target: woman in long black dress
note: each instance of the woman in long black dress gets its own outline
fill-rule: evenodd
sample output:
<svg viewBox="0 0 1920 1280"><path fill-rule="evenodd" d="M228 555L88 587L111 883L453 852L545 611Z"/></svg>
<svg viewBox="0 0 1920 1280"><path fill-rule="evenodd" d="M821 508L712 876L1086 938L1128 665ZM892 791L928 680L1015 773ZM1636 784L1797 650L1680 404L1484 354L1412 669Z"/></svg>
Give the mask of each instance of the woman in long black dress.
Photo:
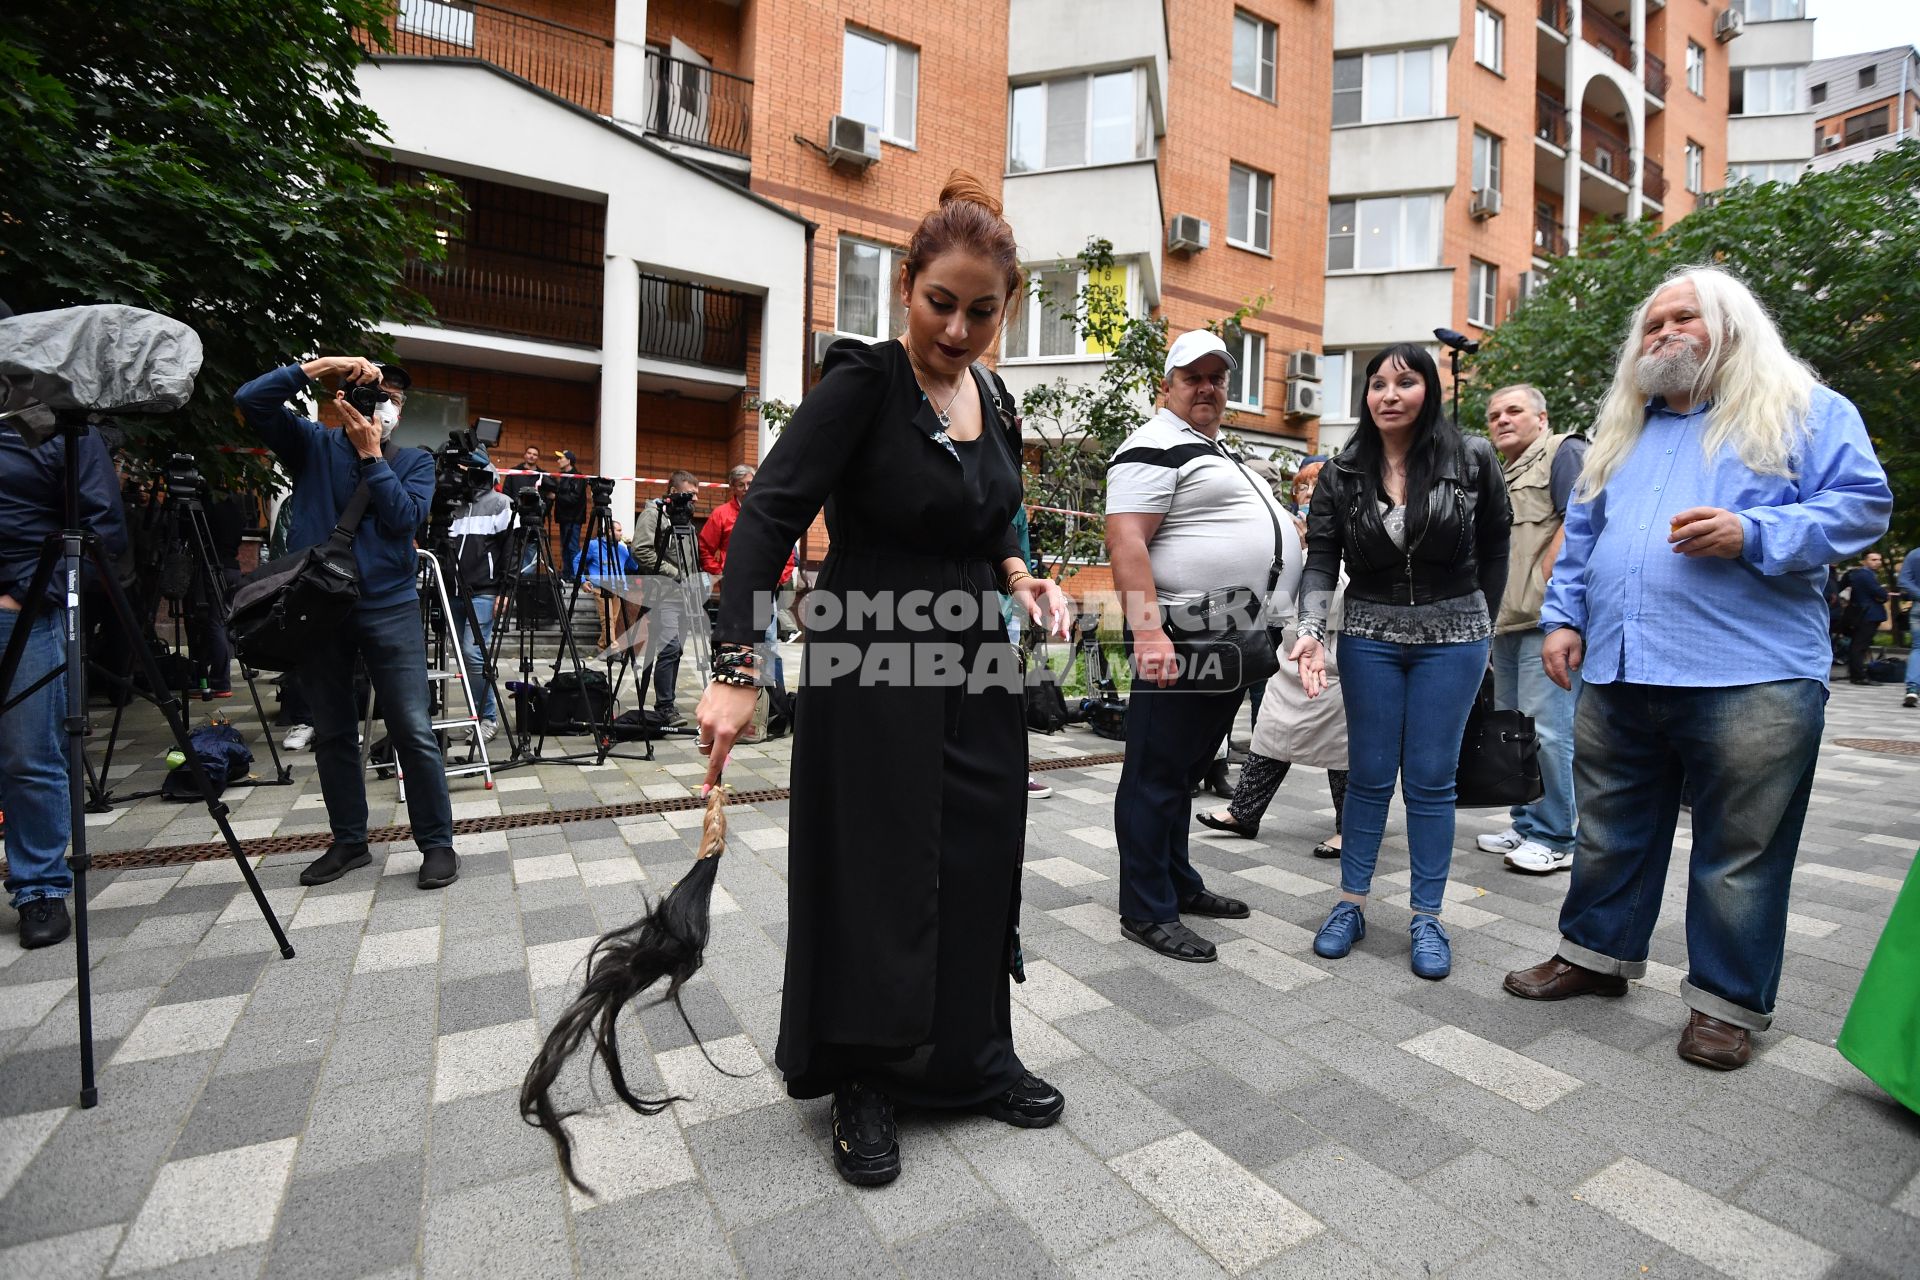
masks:
<svg viewBox="0 0 1920 1280"><path fill-rule="evenodd" d="M1064 636L1068 609L1057 584L1027 574L1010 524L1022 497L1015 404L998 377L975 367L1025 290L1015 242L995 200L958 173L910 240L898 283L908 322L900 341L836 343L817 383L767 455L731 536L715 648L715 677L699 707L700 742L714 782L755 704L751 679L766 663L751 647L765 634L786 553L824 505L832 547L804 610L807 638L792 766L787 959L777 1063L794 1098L833 1095L834 1163L847 1181L874 1185L897 1177L900 1159L892 1104L978 1110L1024 1128L1052 1124L1064 1106L1059 1093L1024 1069L1012 1043L1009 1002L1026 800L1026 740L1018 661L998 609L1002 590L1035 621Z"/></svg>

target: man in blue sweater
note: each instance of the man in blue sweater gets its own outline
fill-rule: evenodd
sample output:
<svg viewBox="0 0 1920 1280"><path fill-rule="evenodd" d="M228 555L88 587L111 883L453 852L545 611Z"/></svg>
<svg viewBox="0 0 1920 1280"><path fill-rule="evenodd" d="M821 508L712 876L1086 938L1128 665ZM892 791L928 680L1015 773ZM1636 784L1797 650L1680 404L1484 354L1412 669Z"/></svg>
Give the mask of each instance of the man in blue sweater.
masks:
<svg viewBox="0 0 1920 1280"><path fill-rule="evenodd" d="M458 867L444 764L430 721L425 640L417 603L415 531L426 518L434 490L434 462L425 450L384 448L403 407L411 377L398 365L379 366L361 357L324 357L264 374L239 389L234 398L245 419L292 477L290 553L318 544L326 538L363 482L371 499L353 545L361 576L359 604L336 635L316 636L311 658L297 673L314 721L313 748L332 833L329 850L301 873L303 885L325 884L371 861L367 844L368 810L358 750L358 717L353 681L354 658L364 659L404 781L413 837L423 856L417 882L422 889L442 888L456 880ZM384 395L371 420L356 410L339 390L332 401L346 425L337 431L297 416L285 403L315 381L333 376L345 384L376 385Z"/></svg>

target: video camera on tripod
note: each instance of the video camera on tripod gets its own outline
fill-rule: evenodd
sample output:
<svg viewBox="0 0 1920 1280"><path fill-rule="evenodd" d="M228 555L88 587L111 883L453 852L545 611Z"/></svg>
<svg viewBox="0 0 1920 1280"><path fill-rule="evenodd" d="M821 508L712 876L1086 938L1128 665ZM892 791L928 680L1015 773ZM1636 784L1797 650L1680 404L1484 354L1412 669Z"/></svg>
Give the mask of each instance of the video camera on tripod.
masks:
<svg viewBox="0 0 1920 1280"><path fill-rule="evenodd" d="M453 509L473 502L492 489L494 481L492 470L477 457L484 446L498 445L502 427L500 419L479 418L472 429L450 431L447 444L435 453L435 487L429 519L430 523L441 524L450 520Z"/></svg>

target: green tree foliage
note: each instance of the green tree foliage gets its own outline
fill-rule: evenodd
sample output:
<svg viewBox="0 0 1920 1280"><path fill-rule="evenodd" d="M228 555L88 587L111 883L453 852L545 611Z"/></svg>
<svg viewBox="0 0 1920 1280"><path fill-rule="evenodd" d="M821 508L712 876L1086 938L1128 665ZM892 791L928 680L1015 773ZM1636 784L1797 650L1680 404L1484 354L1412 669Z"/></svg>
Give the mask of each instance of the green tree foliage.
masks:
<svg viewBox="0 0 1920 1280"><path fill-rule="evenodd" d="M357 97L354 70L364 56L355 31L384 40L392 0L122 0L104 5L80 0L32 0L0 7L0 294L18 312L113 301L153 309L191 324L204 340L205 360L193 401L173 416L123 420L133 452L152 461L178 449L197 453L206 471L229 483L254 466L216 446L244 441L230 402L237 385L265 370L316 352L384 352L376 321L424 319L429 309L401 278L409 257L433 260L458 195L442 184L383 186L372 167L382 123Z"/></svg>
<svg viewBox="0 0 1920 1280"><path fill-rule="evenodd" d="M1920 540L1920 270L1920 141L1910 140L1863 163L1804 177L1796 183L1736 184L1665 232L1650 223L1598 224L1584 232L1577 256L1556 260L1544 287L1488 338L1463 389L1463 422L1481 424L1487 396L1502 384L1529 381L1545 390L1558 429L1588 429L1604 396L1634 309L1666 275L1690 265L1718 265L1742 278L1774 316L1788 347L1859 408L1894 486L1894 540L1909 547Z"/></svg>

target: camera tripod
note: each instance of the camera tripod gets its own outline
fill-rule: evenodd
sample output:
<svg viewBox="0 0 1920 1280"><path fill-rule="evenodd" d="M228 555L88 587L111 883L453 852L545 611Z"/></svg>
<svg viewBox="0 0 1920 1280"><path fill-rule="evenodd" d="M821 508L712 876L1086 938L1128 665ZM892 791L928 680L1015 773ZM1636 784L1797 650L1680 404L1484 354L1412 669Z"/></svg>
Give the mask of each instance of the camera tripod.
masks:
<svg viewBox="0 0 1920 1280"><path fill-rule="evenodd" d="M140 593L139 616L152 619L162 598L168 603L175 630L175 653L182 651L182 631L197 651L205 647L209 659L224 651L232 658L230 647L221 643L228 607L225 575L218 564L204 499L206 486L189 455L174 455L173 466L164 474L165 503L156 495L148 502L149 527L163 549L160 570L152 576L151 589ZM109 812L116 802L131 802L162 793L160 787L116 797L111 786L111 771L128 699L118 698L99 773L89 767L89 812ZM291 785L293 770L280 759L276 740L257 687L255 670L241 661L241 671L273 763L273 777L237 779L230 786ZM132 693L131 663L127 672L99 672ZM129 650L146 645L148 633L144 629L127 635ZM183 706L191 697L191 691L184 683L177 693ZM149 695L156 700L163 691L155 689ZM180 552L185 563L170 558Z"/></svg>
<svg viewBox="0 0 1920 1280"><path fill-rule="evenodd" d="M63 529L46 540L0 666L0 715L66 672L65 718L71 834L68 862L72 872L82 1108L95 1107L99 1099L95 1072L86 877L91 865L85 822L85 756L87 688L86 636L82 585L83 563L91 565L119 622L129 636L140 636L134 613L98 537L81 525L79 491L80 441L91 430L86 414L63 412L55 417L64 448ZM284 959L295 954L228 820L229 807L220 800L189 742L181 702L168 694L150 647L135 645L136 655L195 784ZM11 693L33 624L52 608L48 594L57 573L64 589L64 659L60 666L17 694Z"/></svg>
<svg viewBox="0 0 1920 1280"><path fill-rule="evenodd" d="M607 690L605 704L593 728L597 748L592 758L597 765L611 758L652 761L654 757L651 732L642 732L639 736L644 745L644 755L634 756L616 752L614 735L619 692L628 674L634 669L633 637L649 610L643 605L634 625L623 630L624 605L630 598L629 576L622 567L617 574L607 574L609 584L600 588L606 598L595 605L612 613L606 625L610 645L598 655L607 666ZM594 476L589 481L591 504L582 534L581 565L585 564L590 547L599 546L603 575L611 558L625 546L615 537L611 506L613 481ZM586 577L576 564L566 612L571 617ZM591 701L583 699L585 710L591 710Z"/></svg>

